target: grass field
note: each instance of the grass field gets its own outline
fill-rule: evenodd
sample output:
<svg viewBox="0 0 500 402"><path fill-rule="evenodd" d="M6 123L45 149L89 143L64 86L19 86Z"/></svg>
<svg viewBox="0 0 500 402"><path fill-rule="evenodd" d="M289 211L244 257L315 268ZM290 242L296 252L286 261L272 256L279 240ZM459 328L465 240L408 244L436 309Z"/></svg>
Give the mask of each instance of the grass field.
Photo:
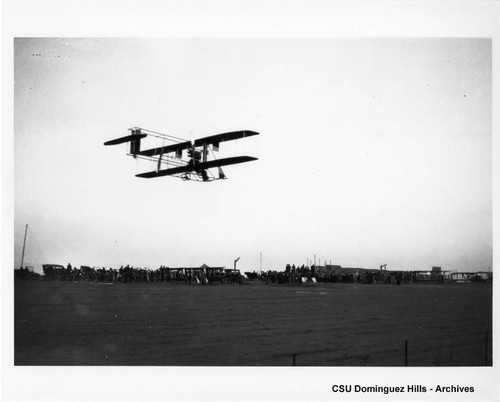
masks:
<svg viewBox="0 0 500 402"><path fill-rule="evenodd" d="M15 365L58 365L215 366L290 366L296 353L296 366L403 366L405 362L405 341L408 341L408 366L478 366L492 363L492 286L485 284L435 284L385 285L335 284L308 286L267 285L263 284L190 286L161 283L111 284L35 281L18 281L15 285Z"/></svg>

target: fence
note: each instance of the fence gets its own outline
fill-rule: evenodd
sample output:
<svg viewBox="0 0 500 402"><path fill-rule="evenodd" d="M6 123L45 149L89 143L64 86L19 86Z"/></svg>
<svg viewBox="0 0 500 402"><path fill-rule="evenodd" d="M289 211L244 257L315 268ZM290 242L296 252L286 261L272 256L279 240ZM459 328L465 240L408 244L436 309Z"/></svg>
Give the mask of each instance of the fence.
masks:
<svg viewBox="0 0 500 402"><path fill-rule="evenodd" d="M427 342L415 340L411 341L405 340L396 344L391 348L380 351L371 352L367 351L340 351L331 349L296 352L288 356L292 366L414 366L418 367L433 366L492 366L492 338L490 330L473 334L466 339L459 340L455 342L436 343L432 348Z"/></svg>

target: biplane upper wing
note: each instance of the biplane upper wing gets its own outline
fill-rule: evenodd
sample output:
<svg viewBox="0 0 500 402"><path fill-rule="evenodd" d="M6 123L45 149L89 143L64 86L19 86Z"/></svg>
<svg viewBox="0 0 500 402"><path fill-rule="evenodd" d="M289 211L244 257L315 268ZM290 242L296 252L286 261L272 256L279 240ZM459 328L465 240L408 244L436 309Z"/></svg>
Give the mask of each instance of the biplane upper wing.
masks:
<svg viewBox="0 0 500 402"><path fill-rule="evenodd" d="M187 165L183 166L181 166L162 170L146 172L146 173L137 174L136 177L147 178L152 178L171 175L179 174L189 172L193 170L191 166Z"/></svg>
<svg viewBox="0 0 500 402"><path fill-rule="evenodd" d="M224 133L210 136L201 138L194 141L194 145L195 147L212 144L217 144L221 142L233 140L257 135L260 133L248 130L244 130L242 131L237 131Z"/></svg>
<svg viewBox="0 0 500 402"><path fill-rule="evenodd" d="M185 142L179 143L152 149L144 150L138 152L138 155L148 156L152 156L159 155L171 152L175 152L184 150L192 147L192 145L191 141L187 141Z"/></svg>
<svg viewBox="0 0 500 402"><path fill-rule="evenodd" d="M103 144L106 146L111 145L115 145L123 143L141 139L147 137L147 134L133 134L131 135L112 140L108 141Z"/></svg>
<svg viewBox="0 0 500 402"><path fill-rule="evenodd" d="M257 158L248 156L239 156L235 157L232 157L220 159L212 160L210 161L197 163L195 166L195 170L209 169L212 168L241 163L257 160Z"/></svg>

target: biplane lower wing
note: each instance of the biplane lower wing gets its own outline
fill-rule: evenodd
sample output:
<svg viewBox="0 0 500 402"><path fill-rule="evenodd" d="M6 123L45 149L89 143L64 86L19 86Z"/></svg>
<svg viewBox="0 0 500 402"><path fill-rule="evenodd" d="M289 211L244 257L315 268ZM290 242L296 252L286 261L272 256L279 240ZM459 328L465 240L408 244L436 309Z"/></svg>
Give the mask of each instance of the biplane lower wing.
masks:
<svg viewBox="0 0 500 402"><path fill-rule="evenodd" d="M197 163L194 170L200 170L236 164L257 160L257 158L248 156L240 156L236 157L232 157L220 159L212 160L210 161Z"/></svg>
<svg viewBox="0 0 500 402"><path fill-rule="evenodd" d="M145 134L133 134L131 135L112 140L108 141L104 143L105 146L121 144L122 143L129 142L141 139L147 137L147 135Z"/></svg>
<svg viewBox="0 0 500 402"><path fill-rule="evenodd" d="M184 166L182 166L156 171L152 171L144 173L138 174L137 173L136 177L147 178L153 178L158 177L178 174L185 173L193 171L192 167L188 165Z"/></svg>
<svg viewBox="0 0 500 402"><path fill-rule="evenodd" d="M191 141L187 141L185 142L179 143L152 149L144 150L138 152L138 155L149 156L153 156L165 154L167 153L181 151L192 147L192 145Z"/></svg>
<svg viewBox="0 0 500 402"><path fill-rule="evenodd" d="M137 173L136 177L145 178L152 178L164 176L173 175L191 172L200 172L206 169L242 163L256 160L258 159L253 157L247 156L239 156L237 157L232 157L209 161L196 163L195 165L191 164L157 171L152 171L144 173L138 174Z"/></svg>
<svg viewBox="0 0 500 402"><path fill-rule="evenodd" d="M224 133L210 136L198 139L194 141L194 146L202 146L205 144L217 144L221 142L235 140L252 136L260 134L258 132L247 130L243 130L241 131L237 131Z"/></svg>

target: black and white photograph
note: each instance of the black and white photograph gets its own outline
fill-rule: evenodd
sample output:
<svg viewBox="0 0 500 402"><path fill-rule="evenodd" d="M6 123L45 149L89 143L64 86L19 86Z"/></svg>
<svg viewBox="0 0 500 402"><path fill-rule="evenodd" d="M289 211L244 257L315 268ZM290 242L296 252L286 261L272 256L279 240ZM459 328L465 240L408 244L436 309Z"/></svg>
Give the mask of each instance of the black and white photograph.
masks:
<svg viewBox="0 0 500 402"><path fill-rule="evenodd" d="M166 400L206 399L183 389L198 377L216 375L208 384L233 387L231 397L238 400L273 399L264 391L234 396L238 380L251 387L256 369L282 379L294 371L327 383L313 398L423 398L492 399L492 390L480 390L466 373L473 370L486 385L494 370L493 284L494 280L493 163L493 38L485 35L102 35L12 35L12 129L10 153L2 162L2 175L9 175L11 198L3 197L3 246L4 287L10 286L11 344L2 353L11 357L12 370L41 371L104 370L114 376L128 370L156 370L154 376L192 377L176 393L161 393ZM446 381L420 382L410 377L393 384L387 374L419 369L428 374L446 372ZM351 381L338 382L331 373L345 372ZM353 381L360 369L363 380Z"/></svg>

